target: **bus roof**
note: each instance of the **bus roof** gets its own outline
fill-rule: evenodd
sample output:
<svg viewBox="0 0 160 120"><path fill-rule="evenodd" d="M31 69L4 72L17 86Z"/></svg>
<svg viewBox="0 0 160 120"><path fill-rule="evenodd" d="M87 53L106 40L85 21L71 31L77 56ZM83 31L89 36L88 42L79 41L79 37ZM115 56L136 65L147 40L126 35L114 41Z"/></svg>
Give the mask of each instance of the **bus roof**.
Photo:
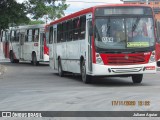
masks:
<svg viewBox="0 0 160 120"><path fill-rule="evenodd" d="M13 27L9 28L12 30L15 29L13 30L22 29L37 28L41 28L45 27L45 24L39 24L35 25L30 25L18 26Z"/></svg>
<svg viewBox="0 0 160 120"><path fill-rule="evenodd" d="M135 4L137 5L133 4L104 4L106 5L101 5L95 6L82 10L69 15L61 18L50 23L50 25L56 24L64 21L67 20L80 16L81 16L88 13L93 12L96 8L105 7L128 7L126 6L133 7L150 7L146 5L139 5Z"/></svg>

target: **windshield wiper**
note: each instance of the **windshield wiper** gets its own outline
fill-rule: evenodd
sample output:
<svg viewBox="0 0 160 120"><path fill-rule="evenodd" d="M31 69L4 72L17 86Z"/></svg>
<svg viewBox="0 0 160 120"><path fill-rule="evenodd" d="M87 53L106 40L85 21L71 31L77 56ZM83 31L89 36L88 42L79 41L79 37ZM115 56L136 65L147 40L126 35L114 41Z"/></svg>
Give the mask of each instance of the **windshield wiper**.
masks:
<svg viewBox="0 0 160 120"><path fill-rule="evenodd" d="M134 32L137 27L138 24L140 20L140 18L138 17L135 22L132 26L132 34Z"/></svg>

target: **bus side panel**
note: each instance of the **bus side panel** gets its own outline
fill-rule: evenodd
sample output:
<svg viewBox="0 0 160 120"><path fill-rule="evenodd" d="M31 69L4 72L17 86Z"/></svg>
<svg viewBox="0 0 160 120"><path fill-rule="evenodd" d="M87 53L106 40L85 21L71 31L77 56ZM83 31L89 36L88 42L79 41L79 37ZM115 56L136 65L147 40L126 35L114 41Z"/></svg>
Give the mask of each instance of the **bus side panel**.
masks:
<svg viewBox="0 0 160 120"><path fill-rule="evenodd" d="M79 55L80 51L80 40L78 41L72 41L67 43L67 60L68 58L67 63L67 67L69 72L78 73L80 73L80 53Z"/></svg>
<svg viewBox="0 0 160 120"><path fill-rule="evenodd" d="M12 50L14 54L14 58L15 57L14 59L18 59L20 58L19 55L19 43L17 42L13 42L12 45Z"/></svg>
<svg viewBox="0 0 160 120"><path fill-rule="evenodd" d="M58 68L54 66L54 62L55 62L53 58L53 55L56 54L53 50L53 45L51 44L47 45L49 46L49 65L52 69L56 69ZM54 46L56 46L55 44Z"/></svg>
<svg viewBox="0 0 160 120"><path fill-rule="evenodd" d="M57 43L57 51L56 49L57 53L57 56L60 57L62 66L62 69L65 71L67 71L67 63L66 50L66 43L64 42L60 43Z"/></svg>
<svg viewBox="0 0 160 120"><path fill-rule="evenodd" d="M31 56L31 54L29 55L27 54L30 49L29 46L30 46L28 42L25 42L24 45L23 49L24 47L23 56L24 60L29 60L29 56L31 58L30 56Z"/></svg>
<svg viewBox="0 0 160 120"><path fill-rule="evenodd" d="M79 60L81 57L83 57L85 61L86 60L86 47L85 47L86 46L86 39L80 40L80 52L79 52L80 54L79 54ZM81 64L79 63L79 69ZM80 69L79 70L80 70ZM81 72L81 71L80 71Z"/></svg>
<svg viewBox="0 0 160 120"><path fill-rule="evenodd" d="M37 61L38 61L42 60L40 58L40 48L41 50L40 46L40 42L33 42L32 44L32 48L30 53L28 54L30 54L34 51L36 53ZM32 56L31 59L29 60L32 60ZM36 45L37 44L39 45Z"/></svg>
<svg viewBox="0 0 160 120"><path fill-rule="evenodd" d="M32 60L32 52L35 52L36 53L37 61L39 61L40 57L38 54L39 54L38 48L40 48L36 45L39 43L29 42L25 42L24 45L24 49L23 54L24 52L23 56L24 54L23 58L24 56L24 60L30 60L28 61Z"/></svg>

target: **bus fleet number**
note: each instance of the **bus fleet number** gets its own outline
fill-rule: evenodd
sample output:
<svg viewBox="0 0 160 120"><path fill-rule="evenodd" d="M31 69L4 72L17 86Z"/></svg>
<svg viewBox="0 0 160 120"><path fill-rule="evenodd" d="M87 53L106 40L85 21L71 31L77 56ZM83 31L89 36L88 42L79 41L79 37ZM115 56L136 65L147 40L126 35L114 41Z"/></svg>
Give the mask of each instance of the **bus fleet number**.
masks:
<svg viewBox="0 0 160 120"><path fill-rule="evenodd" d="M113 42L113 37L102 37L102 42L106 43L109 42Z"/></svg>

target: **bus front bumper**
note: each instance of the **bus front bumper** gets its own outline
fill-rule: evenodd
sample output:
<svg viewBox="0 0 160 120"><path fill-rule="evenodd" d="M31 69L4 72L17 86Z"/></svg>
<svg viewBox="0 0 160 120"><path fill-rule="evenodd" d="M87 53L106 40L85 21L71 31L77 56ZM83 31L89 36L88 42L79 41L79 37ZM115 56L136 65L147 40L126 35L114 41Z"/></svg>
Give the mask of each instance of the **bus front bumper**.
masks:
<svg viewBox="0 0 160 120"><path fill-rule="evenodd" d="M152 62L154 63L143 64L135 65L114 65L116 66L109 65L105 65L93 64L92 71L92 73L88 73L92 76L103 76L107 75L105 76L116 75L123 75L142 74L152 73L156 73L156 62Z"/></svg>

